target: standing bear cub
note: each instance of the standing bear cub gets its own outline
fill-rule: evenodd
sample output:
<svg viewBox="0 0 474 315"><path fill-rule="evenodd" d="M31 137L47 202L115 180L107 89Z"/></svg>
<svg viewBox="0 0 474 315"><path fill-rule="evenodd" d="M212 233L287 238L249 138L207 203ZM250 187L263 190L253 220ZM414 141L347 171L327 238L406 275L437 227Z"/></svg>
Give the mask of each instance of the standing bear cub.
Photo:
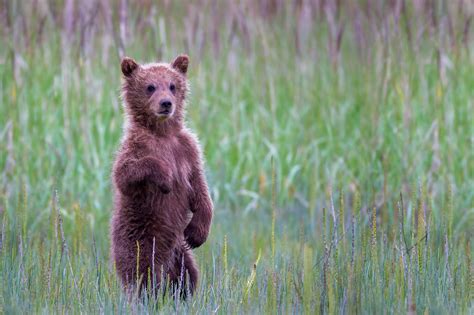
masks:
<svg viewBox="0 0 474 315"><path fill-rule="evenodd" d="M193 293L198 281L198 271L191 249L198 247L206 241L210 229L213 207L204 174L201 152L197 139L184 125L185 103L188 87L186 76L189 60L187 55L180 55L171 64L159 63L140 65L130 58L123 58L121 67L124 78L122 89L126 112L127 121L122 142L113 167L114 201L114 211L111 223L112 258L119 276L126 289L137 288L142 289L150 284L156 289L161 283L170 285L173 290L183 296L188 292Z"/></svg>

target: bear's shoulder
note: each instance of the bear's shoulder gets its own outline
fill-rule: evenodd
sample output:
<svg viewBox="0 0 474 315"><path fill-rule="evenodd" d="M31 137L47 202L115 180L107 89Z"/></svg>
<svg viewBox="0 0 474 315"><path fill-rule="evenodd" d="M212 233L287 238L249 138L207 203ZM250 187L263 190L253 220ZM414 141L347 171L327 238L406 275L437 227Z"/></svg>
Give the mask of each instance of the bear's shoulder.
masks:
<svg viewBox="0 0 474 315"><path fill-rule="evenodd" d="M194 147L195 149L200 151L200 145L199 140L195 133L189 129L187 128L183 128L181 132L177 136L181 143L190 147Z"/></svg>
<svg viewBox="0 0 474 315"><path fill-rule="evenodd" d="M190 130L186 128L182 128L184 129L177 135L178 140L184 148L190 158L200 160L202 154L200 144L198 139L196 135Z"/></svg>
<svg viewBox="0 0 474 315"><path fill-rule="evenodd" d="M153 147L156 146L155 141L151 136L146 133L141 131L138 129L131 129L126 132L126 134L122 140L121 146L119 152L126 155L132 155L138 157L149 154Z"/></svg>

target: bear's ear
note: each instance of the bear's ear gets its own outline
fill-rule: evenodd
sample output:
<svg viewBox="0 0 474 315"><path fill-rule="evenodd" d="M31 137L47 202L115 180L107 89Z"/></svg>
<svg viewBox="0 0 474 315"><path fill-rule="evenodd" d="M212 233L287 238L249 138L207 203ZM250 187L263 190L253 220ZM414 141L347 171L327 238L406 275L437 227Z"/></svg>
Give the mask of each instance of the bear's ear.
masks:
<svg viewBox="0 0 474 315"><path fill-rule="evenodd" d="M133 59L128 57L124 57L122 60L121 64L121 68L122 72L125 77L131 77L133 73L139 66Z"/></svg>
<svg viewBox="0 0 474 315"><path fill-rule="evenodd" d="M186 75L188 67L189 62L189 58L188 56L183 54L184 55L179 55L172 63L172 68L173 68L179 72L184 75Z"/></svg>

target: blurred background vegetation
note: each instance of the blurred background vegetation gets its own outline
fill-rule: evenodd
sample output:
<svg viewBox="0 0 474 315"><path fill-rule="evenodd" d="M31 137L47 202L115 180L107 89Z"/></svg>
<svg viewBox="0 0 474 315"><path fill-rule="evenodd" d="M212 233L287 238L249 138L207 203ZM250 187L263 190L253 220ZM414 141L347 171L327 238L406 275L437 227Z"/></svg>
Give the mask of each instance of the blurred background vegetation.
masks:
<svg viewBox="0 0 474 315"><path fill-rule="evenodd" d="M474 109L473 25L474 3L469 0L387 0L343 1L333 0L189 1L35 0L22 2L5 0L0 3L0 205L2 224L2 303L5 312L90 312L133 311L167 310L199 312L340 312L423 311L466 313L472 309L473 271L471 256L474 218ZM196 252L204 276L195 301L183 303L146 301L128 304L118 285L108 258L108 233L112 204L110 169L122 133L123 111L120 96L120 58L127 55L141 62L169 61L181 52L191 56L188 125L198 133L205 153L207 174L215 206L214 226L208 243Z"/></svg>

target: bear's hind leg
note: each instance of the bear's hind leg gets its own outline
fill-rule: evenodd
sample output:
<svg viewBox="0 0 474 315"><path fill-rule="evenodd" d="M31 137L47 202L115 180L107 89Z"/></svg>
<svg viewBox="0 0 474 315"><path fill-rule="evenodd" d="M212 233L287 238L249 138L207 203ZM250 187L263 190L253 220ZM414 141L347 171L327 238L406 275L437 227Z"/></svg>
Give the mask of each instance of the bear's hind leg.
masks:
<svg viewBox="0 0 474 315"><path fill-rule="evenodd" d="M185 289L190 291L191 295L193 295L197 287L198 282L199 278L199 272L193 254L191 250L185 250L183 254L184 256L184 265L189 283Z"/></svg>
<svg viewBox="0 0 474 315"><path fill-rule="evenodd" d="M169 274L173 289L173 295L186 299L188 295L193 295L197 285L199 273L191 250L185 249L184 247L179 249L179 253L176 257L175 264L172 272Z"/></svg>

